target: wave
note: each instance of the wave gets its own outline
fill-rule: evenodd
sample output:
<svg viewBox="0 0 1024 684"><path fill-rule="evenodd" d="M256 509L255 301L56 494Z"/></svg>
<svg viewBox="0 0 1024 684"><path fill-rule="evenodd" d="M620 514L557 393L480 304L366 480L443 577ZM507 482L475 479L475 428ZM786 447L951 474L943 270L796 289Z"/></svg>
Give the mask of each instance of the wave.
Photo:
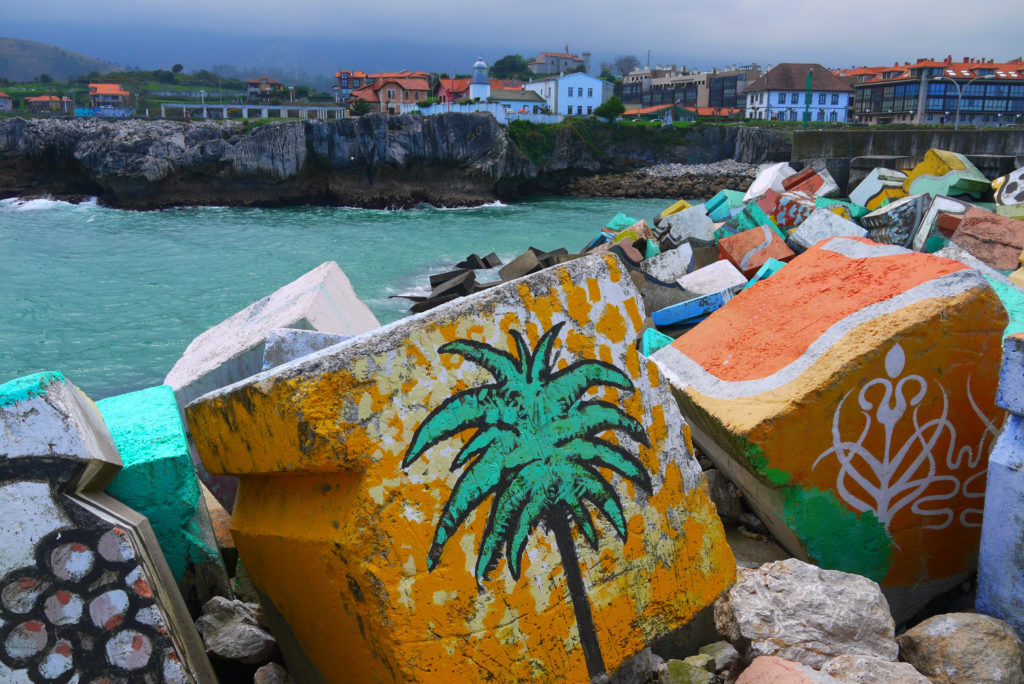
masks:
<svg viewBox="0 0 1024 684"><path fill-rule="evenodd" d="M66 201L43 198L23 199L15 197L0 200L0 210L17 211L43 211L57 209L62 209L79 207L86 208L99 208L97 197L92 197L79 203L71 203Z"/></svg>

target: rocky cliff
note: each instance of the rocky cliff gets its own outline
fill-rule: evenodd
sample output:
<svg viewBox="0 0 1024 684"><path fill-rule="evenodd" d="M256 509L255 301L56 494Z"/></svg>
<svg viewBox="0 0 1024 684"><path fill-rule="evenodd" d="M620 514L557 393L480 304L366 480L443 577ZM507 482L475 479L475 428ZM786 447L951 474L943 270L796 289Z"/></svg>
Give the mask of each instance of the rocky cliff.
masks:
<svg viewBox="0 0 1024 684"><path fill-rule="evenodd" d="M372 115L336 121L282 121L251 128L240 122L104 121L89 119L7 119L0 121L0 197L48 195L59 198L97 196L108 206L141 209L186 205L277 206L295 204L349 205L374 208L414 206L420 202L449 206L477 204L537 192L566 192L575 179L599 173L614 173L659 163L706 163L737 156L742 161L766 161L778 157L786 144L754 129L704 125L690 128L617 126L592 120L571 120L573 124L503 128L488 114L452 114L429 117Z"/></svg>

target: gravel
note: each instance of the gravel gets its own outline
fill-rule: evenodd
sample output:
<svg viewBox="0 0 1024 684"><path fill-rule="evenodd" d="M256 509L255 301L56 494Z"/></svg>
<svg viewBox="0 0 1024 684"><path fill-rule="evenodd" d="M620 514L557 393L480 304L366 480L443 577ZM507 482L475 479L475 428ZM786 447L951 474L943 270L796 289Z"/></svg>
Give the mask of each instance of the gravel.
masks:
<svg viewBox="0 0 1024 684"><path fill-rule="evenodd" d="M645 169L640 173L651 177L666 178L686 176L744 175L754 178L758 170L759 166L755 164L748 164L730 160L723 160L717 162L705 164L681 164L675 163L654 165Z"/></svg>

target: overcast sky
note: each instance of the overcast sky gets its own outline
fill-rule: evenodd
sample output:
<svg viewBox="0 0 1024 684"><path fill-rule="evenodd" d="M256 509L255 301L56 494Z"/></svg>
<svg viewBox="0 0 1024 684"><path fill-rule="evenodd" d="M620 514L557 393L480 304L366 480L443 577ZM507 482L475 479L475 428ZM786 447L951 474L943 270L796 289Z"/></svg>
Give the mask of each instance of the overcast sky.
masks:
<svg viewBox="0 0 1024 684"><path fill-rule="evenodd" d="M1024 7L1019 0L993 0L977 6L957 0L863 0L859 3L812 0L721 0L694 2L599 0L575 3L529 0L467 3L456 0L360 2L329 0L105 0L8 0L3 8L0 35L50 43L100 58L154 69L170 59L184 63L189 70L219 62L250 66L267 59L302 61L302 68L331 64L336 68L466 70L480 53L488 62L510 52L531 56L542 50L592 51L595 65L619 54L634 54L646 63L649 49L652 64L678 63L695 69L749 62L812 61L831 66L878 65L924 57L987 57L1002 61L1024 54Z"/></svg>

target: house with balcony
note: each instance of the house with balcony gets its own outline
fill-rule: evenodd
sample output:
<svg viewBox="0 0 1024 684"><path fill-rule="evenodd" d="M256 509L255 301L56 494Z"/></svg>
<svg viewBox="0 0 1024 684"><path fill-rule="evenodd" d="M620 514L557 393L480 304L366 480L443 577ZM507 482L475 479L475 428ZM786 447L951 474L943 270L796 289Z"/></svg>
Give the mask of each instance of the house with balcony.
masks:
<svg viewBox="0 0 1024 684"><path fill-rule="evenodd" d="M430 93L430 86L428 80L421 78L382 78L351 92L348 102L353 102L361 99L370 103L375 111L390 114L399 114L409 111L419 103L427 99Z"/></svg>
<svg viewBox="0 0 1024 684"><path fill-rule="evenodd" d="M361 88L367 83L367 74L361 71L347 70L338 70L335 74L336 84L332 86L336 102L344 102L348 100L354 90Z"/></svg>
<svg viewBox="0 0 1024 684"><path fill-rule="evenodd" d="M594 110L610 98L613 92L613 85L607 81L580 72L560 76L554 76L525 83L523 88L538 93L546 101L549 111L556 114L576 116L591 116Z"/></svg>
<svg viewBox="0 0 1024 684"><path fill-rule="evenodd" d="M29 97L24 98L24 103L31 113L70 113L74 111L73 103L70 98L53 95L43 95L39 96Z"/></svg>
<svg viewBox="0 0 1024 684"><path fill-rule="evenodd" d="M130 102L130 93L122 89L119 84L109 83L88 83L90 106L95 109L103 107L124 108L128 107Z"/></svg>
<svg viewBox="0 0 1024 684"><path fill-rule="evenodd" d="M247 99L251 102L265 102L274 96L283 93L285 89L285 85L281 82L268 76L261 76L247 80L246 85Z"/></svg>
<svg viewBox="0 0 1024 684"><path fill-rule="evenodd" d="M567 45L564 52L540 52L533 61L528 63L528 68L533 74L554 75L567 73L582 69L584 73L591 74L591 52L584 52L581 57L570 53Z"/></svg>
<svg viewBox="0 0 1024 684"><path fill-rule="evenodd" d="M890 66L856 68L840 73L852 79L855 92L853 107L855 121L867 124L905 123L912 124L954 125L959 114L959 125L1003 126L1024 124L1024 58L997 63L993 59L965 57L960 61L953 61L951 55L940 61L923 58Z"/></svg>
<svg viewBox="0 0 1024 684"><path fill-rule="evenodd" d="M820 64L808 63L780 63L745 88L745 105L744 118L781 121L803 121L806 114L813 122L848 122L848 113L855 92L850 83ZM808 78L810 78L810 88L808 91Z"/></svg>

